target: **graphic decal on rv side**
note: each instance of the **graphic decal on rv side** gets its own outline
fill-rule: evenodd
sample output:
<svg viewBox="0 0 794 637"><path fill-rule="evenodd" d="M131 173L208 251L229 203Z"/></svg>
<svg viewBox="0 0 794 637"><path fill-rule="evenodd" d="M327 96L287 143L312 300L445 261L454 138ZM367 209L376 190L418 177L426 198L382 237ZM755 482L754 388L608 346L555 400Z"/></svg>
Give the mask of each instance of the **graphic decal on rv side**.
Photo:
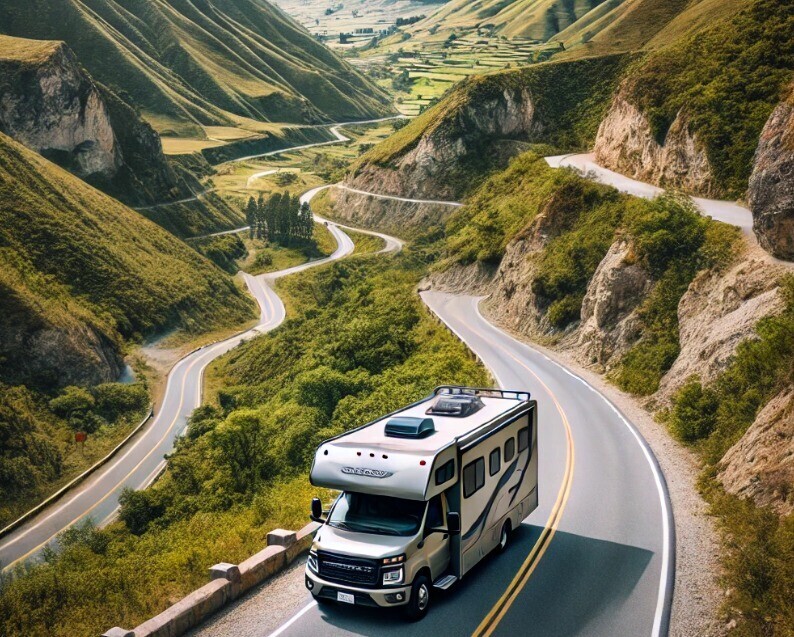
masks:
<svg viewBox="0 0 794 637"><path fill-rule="evenodd" d="M392 476L392 472L381 470L367 468L349 467L342 467L341 469L342 473L353 475L377 478L386 478Z"/></svg>
<svg viewBox="0 0 794 637"><path fill-rule="evenodd" d="M489 499L487 505L472 525L471 528L462 535L462 539L466 548L473 541L479 538L479 536L496 498L513 475L519 459L517 456L516 458L507 468L500 478ZM473 537L476 532L477 537Z"/></svg>

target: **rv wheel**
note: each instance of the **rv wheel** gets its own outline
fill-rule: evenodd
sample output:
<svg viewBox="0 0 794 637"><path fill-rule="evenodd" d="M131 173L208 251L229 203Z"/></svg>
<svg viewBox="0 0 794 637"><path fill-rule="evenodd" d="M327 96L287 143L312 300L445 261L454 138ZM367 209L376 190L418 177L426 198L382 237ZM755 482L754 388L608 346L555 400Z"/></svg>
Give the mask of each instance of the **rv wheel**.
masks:
<svg viewBox="0 0 794 637"><path fill-rule="evenodd" d="M506 549L508 545L509 541L510 533L512 529L510 521L508 519L503 525L501 531L499 543L497 546L498 553L503 553Z"/></svg>
<svg viewBox="0 0 794 637"><path fill-rule="evenodd" d="M426 575L420 573L414 580L411 590L411 594L409 602L405 608L408 618L413 621L421 620L427 613L430 603L430 589L431 591L430 581Z"/></svg>

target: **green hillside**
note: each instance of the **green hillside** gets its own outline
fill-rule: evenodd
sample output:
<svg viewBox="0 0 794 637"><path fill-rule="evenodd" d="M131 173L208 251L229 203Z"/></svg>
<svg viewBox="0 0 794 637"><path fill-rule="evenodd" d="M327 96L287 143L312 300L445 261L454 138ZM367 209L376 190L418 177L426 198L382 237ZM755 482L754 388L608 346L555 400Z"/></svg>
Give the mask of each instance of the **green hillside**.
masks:
<svg viewBox="0 0 794 637"><path fill-rule="evenodd" d="M163 229L0 133L0 296L4 310L0 322L0 381L45 387L115 380L123 339L140 337L170 328L200 331L232 321L238 322L253 316L252 304L224 273Z"/></svg>
<svg viewBox="0 0 794 637"><path fill-rule="evenodd" d="M276 8L263 0L208 0L199 4L176 0L90 0L7 0L0 5L0 32L20 37L66 41L94 78L137 105L146 119L160 132L168 131L203 136L199 125L225 124L233 125L245 119L306 123L323 120L364 119L389 111L387 96Z"/></svg>

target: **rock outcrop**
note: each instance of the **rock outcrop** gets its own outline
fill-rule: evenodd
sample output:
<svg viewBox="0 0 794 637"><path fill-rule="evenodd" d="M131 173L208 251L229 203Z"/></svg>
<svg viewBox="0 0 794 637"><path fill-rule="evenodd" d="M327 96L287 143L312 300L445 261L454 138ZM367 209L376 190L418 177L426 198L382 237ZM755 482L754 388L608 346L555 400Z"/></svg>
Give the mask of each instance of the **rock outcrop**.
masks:
<svg viewBox="0 0 794 637"><path fill-rule="evenodd" d="M510 87L499 91L487 99L468 101L448 115L441 123L424 133L411 149L388 166L369 162L349 177L346 183L353 188L406 197L450 200L458 198L470 184L463 177L467 165L489 162L491 166L504 164L515 151L513 147L500 144L502 140L526 139L541 128L535 116L535 104L528 90L521 87Z"/></svg>
<svg viewBox="0 0 794 637"><path fill-rule="evenodd" d="M749 184L749 201L753 216L753 229L762 247L778 258L794 261L794 91L774 110L763 128L755 157L753 170Z"/></svg>
<svg viewBox="0 0 794 637"><path fill-rule="evenodd" d="M128 104L105 87L94 82L81 66L73 52L62 42L42 41L0 36L0 131L106 192L130 205L144 205L191 196L193 191L186 179L178 177L165 158L159 136Z"/></svg>
<svg viewBox="0 0 794 637"><path fill-rule="evenodd" d="M607 370L641 337L641 326L636 309L649 292L653 284L647 271L631 259L632 250L628 241L620 240L612 245L591 279L582 304L580 325L576 342L577 356L585 365L596 365L602 372Z"/></svg>
<svg viewBox="0 0 794 637"><path fill-rule="evenodd" d="M84 178L98 174L108 178L115 175L121 164L121 154L112 126L108 110L98 88L80 67L73 53L61 42L39 42L33 51L29 41L3 37L3 41L14 40L20 42L19 55L13 55L13 42L4 45L5 57L0 58L0 76L3 90L0 94L0 130L32 149Z"/></svg>
<svg viewBox="0 0 794 637"><path fill-rule="evenodd" d="M601 122L596 139L594 150L597 162L606 167L639 180L652 183L658 186L681 189L692 193L710 196L715 194L713 174L705 149L690 131L688 119L683 112L679 112L661 143L654 137L652 128L646 116L630 102L621 89L616 95L606 116Z"/></svg>
<svg viewBox="0 0 794 637"><path fill-rule="evenodd" d="M784 270L776 264L756 246L751 246L741 258L724 272L704 271L697 276L679 302L678 313L680 352L672 367L662 379L656 398L662 404L692 375L698 375L703 383L711 382L725 368L740 342L754 335L757 322L762 318L779 312L784 308L777 283Z"/></svg>
<svg viewBox="0 0 794 637"><path fill-rule="evenodd" d="M10 384L20 384L50 390L68 385L90 385L118 380L123 368L123 360L117 335L91 321L89 312L80 308L78 303L53 301L29 289L18 287L18 278L16 284L8 285L0 278L0 304L4 310L0 314L0 381ZM14 265L4 264L7 272L12 271Z"/></svg>
<svg viewBox="0 0 794 637"><path fill-rule="evenodd" d="M788 388L777 395L761 410L750 427L733 447L728 450L721 463L722 469L718 476L727 491L741 497L749 497L759 506L772 506L781 516L794 512L794 389Z"/></svg>

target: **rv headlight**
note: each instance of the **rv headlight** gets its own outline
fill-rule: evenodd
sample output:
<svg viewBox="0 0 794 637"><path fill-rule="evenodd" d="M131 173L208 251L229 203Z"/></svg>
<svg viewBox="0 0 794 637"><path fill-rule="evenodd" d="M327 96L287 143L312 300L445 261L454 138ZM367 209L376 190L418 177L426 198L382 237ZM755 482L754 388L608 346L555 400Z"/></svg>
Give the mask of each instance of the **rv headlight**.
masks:
<svg viewBox="0 0 794 637"><path fill-rule="evenodd" d="M391 565L401 563L405 561L405 554L401 554L396 556L384 558L382 561L383 565Z"/></svg>
<svg viewBox="0 0 794 637"><path fill-rule="evenodd" d="M391 585L398 584L402 583L404 575L404 569L401 565L400 567L394 569L388 570L383 572L383 585Z"/></svg>
<svg viewBox="0 0 794 637"><path fill-rule="evenodd" d="M307 563L309 570L315 573L318 573L317 554L310 551Z"/></svg>

